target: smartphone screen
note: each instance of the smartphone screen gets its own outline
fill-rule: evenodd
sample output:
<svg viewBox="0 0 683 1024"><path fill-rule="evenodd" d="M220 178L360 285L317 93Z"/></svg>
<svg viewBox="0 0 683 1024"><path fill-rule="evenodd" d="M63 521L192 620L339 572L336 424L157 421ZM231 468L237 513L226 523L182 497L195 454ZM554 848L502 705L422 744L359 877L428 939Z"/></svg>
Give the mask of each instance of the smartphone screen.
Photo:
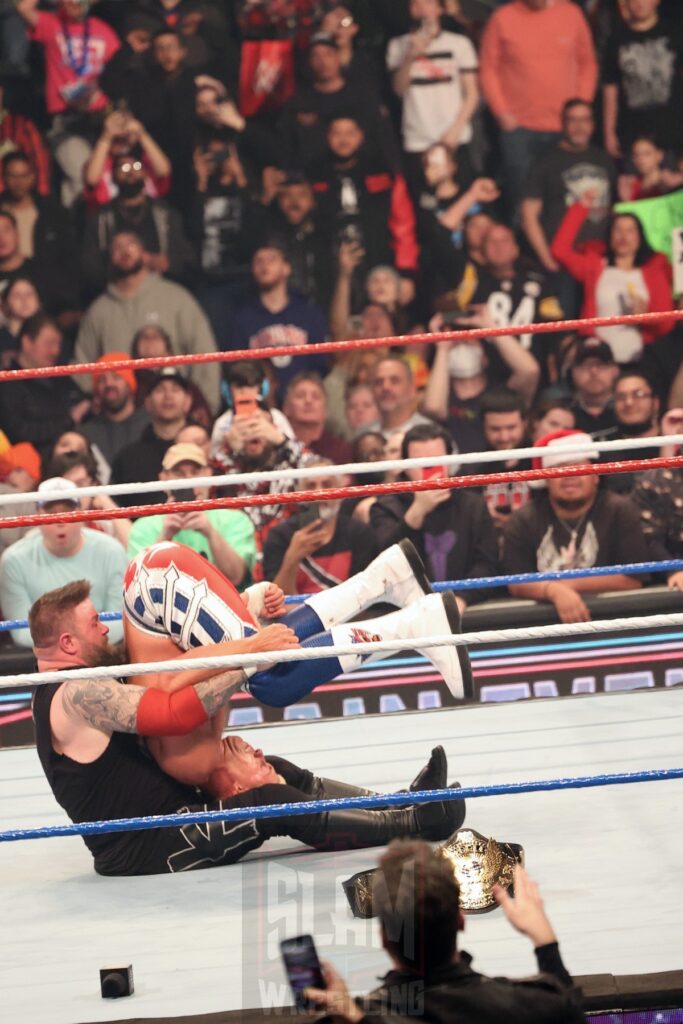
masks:
<svg viewBox="0 0 683 1024"><path fill-rule="evenodd" d="M317 502L311 502L305 504L302 511L299 516L299 520L300 528L311 524L321 518L319 503Z"/></svg>
<svg viewBox="0 0 683 1024"><path fill-rule="evenodd" d="M431 467L423 467L421 471L421 479L426 480L435 478L446 477L448 476L448 468L444 466L435 466Z"/></svg>
<svg viewBox="0 0 683 1024"><path fill-rule="evenodd" d="M237 418L252 416L258 411L259 405L256 399L252 398L253 399L237 399L234 403L234 417Z"/></svg>
<svg viewBox="0 0 683 1024"><path fill-rule="evenodd" d="M195 492L191 489L184 489L182 490L172 490L172 496L175 502L188 502L196 500Z"/></svg>
<svg viewBox="0 0 683 1024"><path fill-rule="evenodd" d="M303 990L308 987L326 988L320 963L312 936L308 935L302 935L290 939L284 940L280 943L282 957L297 1007L303 1009L312 1008L312 1004L303 996Z"/></svg>

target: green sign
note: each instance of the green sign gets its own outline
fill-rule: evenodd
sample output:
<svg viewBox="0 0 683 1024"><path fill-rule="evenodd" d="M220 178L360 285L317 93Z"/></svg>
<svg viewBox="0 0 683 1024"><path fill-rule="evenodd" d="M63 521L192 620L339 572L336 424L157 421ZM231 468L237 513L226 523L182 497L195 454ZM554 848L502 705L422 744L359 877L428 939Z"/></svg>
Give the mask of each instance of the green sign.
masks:
<svg viewBox="0 0 683 1024"><path fill-rule="evenodd" d="M641 223L647 240L652 248L665 254L672 261L672 233L674 229L683 227L683 189L664 196L614 204L614 213L630 213L636 216Z"/></svg>

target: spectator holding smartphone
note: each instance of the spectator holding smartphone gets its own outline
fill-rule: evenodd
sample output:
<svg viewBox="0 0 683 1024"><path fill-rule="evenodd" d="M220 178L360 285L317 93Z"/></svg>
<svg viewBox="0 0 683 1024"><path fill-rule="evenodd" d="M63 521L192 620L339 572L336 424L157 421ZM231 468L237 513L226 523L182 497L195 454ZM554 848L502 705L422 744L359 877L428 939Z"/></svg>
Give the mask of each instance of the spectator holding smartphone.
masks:
<svg viewBox="0 0 683 1024"><path fill-rule="evenodd" d="M275 526L269 533L264 546L263 570L265 578L276 584L287 594L315 593L333 587L366 568L378 552L373 531L370 526L346 515L340 515L341 500L330 500L303 504L288 520ZM316 491L340 486L344 481L329 470L334 464L328 459L316 456L307 460L307 466L321 466L321 476L302 481L302 490Z"/></svg>
<svg viewBox="0 0 683 1024"><path fill-rule="evenodd" d="M482 497L471 489L438 489L380 496L370 510L370 520L380 550L404 539L411 540L426 565L430 578L435 581L492 576L498 573L497 545L493 523ZM444 457L453 453L453 441L445 429L432 422L411 428L404 436L401 451L401 458ZM426 469L412 468L399 475L398 480L423 480L434 476L445 477L456 471L452 467L438 466ZM470 603L484 600L491 595L482 589L456 595L461 612Z"/></svg>
<svg viewBox="0 0 683 1024"><path fill-rule="evenodd" d="M503 977L486 978L471 969L471 958L457 949L457 936L466 925L459 904L459 888L448 860L423 842L408 840L393 841L380 860L379 874L373 888L373 906L380 921L382 944L393 965L380 987L357 1001L351 996L342 978L328 962L322 964L326 988L305 988L304 993L320 1011L324 1010L334 1022L353 1024L397 1024L405 1018L395 1009L405 1005L408 990L413 1020L475 1022L482 1024L505 1024L524 1020L528 1024L580 1024L585 1021L571 978L562 961L555 932L545 912L539 889L520 864L515 867L513 896L497 884L492 892L511 926L532 942L540 975L520 984Z"/></svg>
<svg viewBox="0 0 683 1024"><path fill-rule="evenodd" d="M256 549L253 525L242 511L230 509L210 509L206 511L177 512L141 518L136 521L131 530L128 543L128 554L132 558L149 546L160 541L173 541L183 544L200 553L214 565L237 587L250 583ZM212 475L206 455L198 445L185 442L171 445L164 457L159 477L161 481L198 478ZM167 491L166 502L189 502L208 498L210 493L208 485L189 489Z"/></svg>

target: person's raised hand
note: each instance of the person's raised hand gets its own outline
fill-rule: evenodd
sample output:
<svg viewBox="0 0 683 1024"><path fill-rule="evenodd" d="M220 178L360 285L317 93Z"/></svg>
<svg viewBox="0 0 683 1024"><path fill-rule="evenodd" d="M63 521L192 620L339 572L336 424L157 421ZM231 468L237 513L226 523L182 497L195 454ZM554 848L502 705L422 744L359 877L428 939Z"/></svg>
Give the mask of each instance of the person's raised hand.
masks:
<svg viewBox="0 0 683 1024"><path fill-rule="evenodd" d="M317 519L293 533L287 552L290 558L300 561L312 554L330 540L328 522Z"/></svg>
<svg viewBox="0 0 683 1024"><path fill-rule="evenodd" d="M183 528L193 530L205 535L211 530L211 525L205 511L189 511L183 515Z"/></svg>
<svg viewBox="0 0 683 1024"><path fill-rule="evenodd" d="M322 961L321 965L326 988L320 989L311 987L304 989L304 995L310 1002L314 1003L318 1011L324 1011L332 1021L347 1024L357 1024L363 1019L364 1014L351 995L343 979L329 962Z"/></svg>
<svg viewBox="0 0 683 1024"><path fill-rule="evenodd" d="M170 513L164 517L162 536L164 540L171 541L175 535L185 528L185 523L186 515L179 513Z"/></svg>
<svg viewBox="0 0 683 1024"><path fill-rule="evenodd" d="M423 515L427 515L440 505L448 501L451 496L451 491L448 489L440 489L436 490L427 490L415 492L413 498L413 505L417 511L419 510Z"/></svg>
<svg viewBox="0 0 683 1024"><path fill-rule="evenodd" d="M269 443L276 445L281 445L285 438L283 433L274 423L270 414L262 409L260 409L252 414L243 418L237 417L237 421L241 420L243 432L244 440L247 441L257 438L262 438Z"/></svg>
<svg viewBox="0 0 683 1024"><path fill-rule="evenodd" d="M660 425L660 433L663 435L674 435L683 433L683 408L676 407L668 410L662 417Z"/></svg>
<svg viewBox="0 0 683 1024"><path fill-rule="evenodd" d="M339 246L338 255L338 264L340 275L347 277L351 277L356 268L360 265L365 255L365 251L359 243L353 242L342 241Z"/></svg>
<svg viewBox="0 0 683 1024"><path fill-rule="evenodd" d="M512 898L505 888L499 885L494 886L493 895L509 922L516 930L530 938L536 948L558 941L545 911L538 885L531 879L526 871L521 865L517 864L514 869L514 894Z"/></svg>
<svg viewBox="0 0 683 1024"><path fill-rule="evenodd" d="M500 190L493 179L485 177L480 177L474 181L469 191L478 202L488 203L496 201L500 196Z"/></svg>
<svg viewBox="0 0 683 1024"><path fill-rule="evenodd" d="M605 134L604 141L606 152L615 160L620 159L623 155L621 147L616 133L611 132Z"/></svg>

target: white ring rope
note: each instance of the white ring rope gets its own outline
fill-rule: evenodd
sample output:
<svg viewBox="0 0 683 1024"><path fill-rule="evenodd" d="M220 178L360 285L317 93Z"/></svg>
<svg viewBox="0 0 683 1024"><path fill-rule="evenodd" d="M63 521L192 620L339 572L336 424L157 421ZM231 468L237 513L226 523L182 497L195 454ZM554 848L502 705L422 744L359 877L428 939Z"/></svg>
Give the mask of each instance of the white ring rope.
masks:
<svg viewBox="0 0 683 1024"><path fill-rule="evenodd" d="M324 647L302 648L278 652L218 656L90 668L84 668L5 676L0 679L0 689L25 685L45 685L71 680L88 680L122 678L159 672L176 672L200 669L213 670L237 669L255 665L269 667L277 663L314 660L347 655L422 649L436 647L459 646L506 642L601 633L634 629L658 629L683 626L683 612L665 615L639 616L609 620L598 620L586 623L556 624L542 626L409 638ZM358 629L363 630L363 621L353 623Z"/></svg>
<svg viewBox="0 0 683 1024"><path fill-rule="evenodd" d="M238 473L161 481L157 479L147 482L100 485L78 488L79 497L112 496L143 493L156 490L188 490L200 487L231 486L316 478L323 476L356 475L366 472L381 472L439 466L457 467L470 464L503 462L542 457L546 452L544 448L530 447L517 449L436 456L410 459L396 459L373 462L343 464L336 466L315 466L260 472ZM683 434L596 442L591 442L589 450L601 453L654 447L683 445ZM38 492L0 493L0 506L39 501L43 503L64 500L64 491ZM561 456L584 455L589 446L584 442L573 445L562 445Z"/></svg>

